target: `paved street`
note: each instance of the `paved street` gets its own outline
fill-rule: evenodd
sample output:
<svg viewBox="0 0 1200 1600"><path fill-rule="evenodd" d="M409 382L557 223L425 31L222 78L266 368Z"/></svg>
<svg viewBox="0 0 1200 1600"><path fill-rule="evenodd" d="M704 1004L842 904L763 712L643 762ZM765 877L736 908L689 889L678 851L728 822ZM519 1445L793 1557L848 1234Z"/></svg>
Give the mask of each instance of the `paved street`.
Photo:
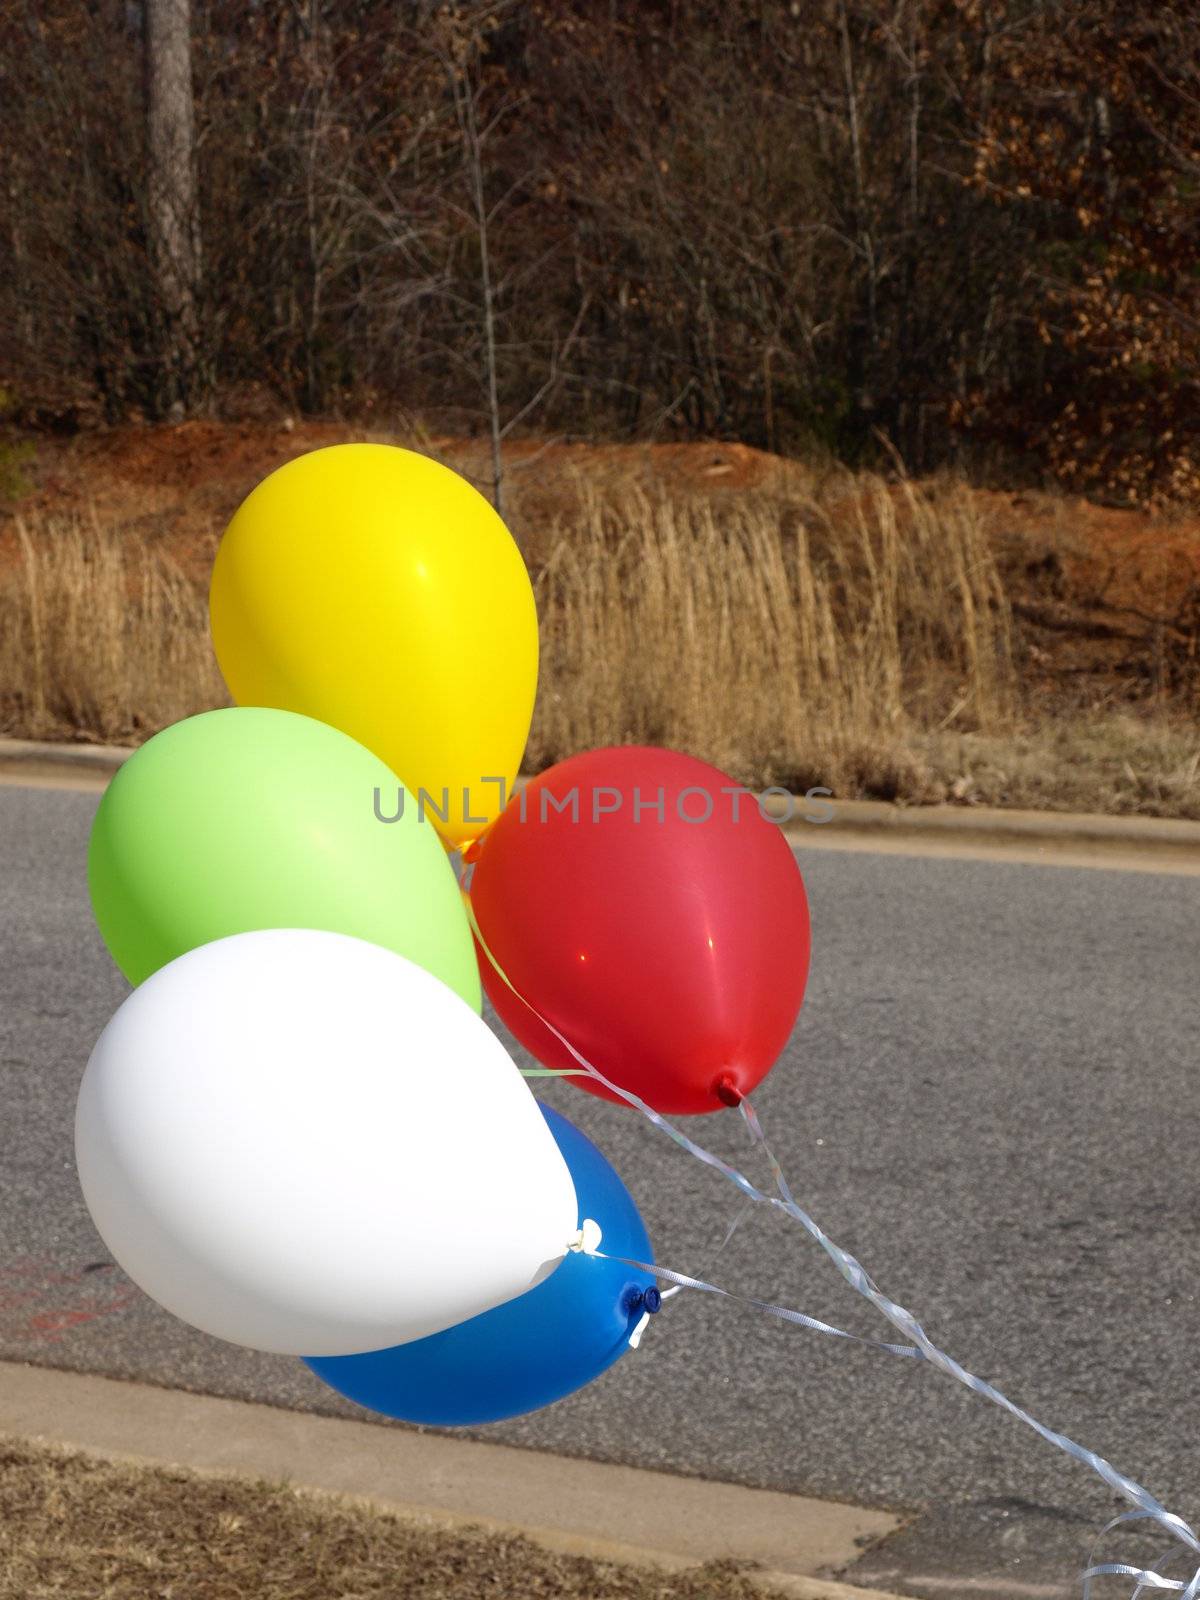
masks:
<svg viewBox="0 0 1200 1600"><path fill-rule="evenodd" d="M1196 1167L1199 884L1195 878L823 850L801 854L814 914L814 965L809 997L792 1045L755 1102L800 1199L948 1351L1048 1422L1100 1451L1187 1517L1200 1513L1195 1336L1200 1178ZM732 1305L685 1293L670 1301L638 1351L586 1392L536 1417L486 1430L490 1436L550 1450L919 1512L910 1529L872 1556L854 1579L925 1594L1033 1595L1070 1592L1090 1535L1118 1506L1108 1490L1017 1423L926 1368L801 1331ZM93 794L0 787L0 1356L353 1415L296 1362L221 1346L159 1313L110 1266L84 1212L72 1165L71 1124L76 1086L92 1042L126 991L92 926L84 878ZM771 1214L750 1218L718 1261L706 1257L740 1203L733 1191L627 1112L557 1084L545 1092L605 1148L641 1204L661 1262L872 1334L887 1331L798 1230ZM746 1153L738 1119L726 1114L692 1123L689 1132L739 1160Z"/></svg>

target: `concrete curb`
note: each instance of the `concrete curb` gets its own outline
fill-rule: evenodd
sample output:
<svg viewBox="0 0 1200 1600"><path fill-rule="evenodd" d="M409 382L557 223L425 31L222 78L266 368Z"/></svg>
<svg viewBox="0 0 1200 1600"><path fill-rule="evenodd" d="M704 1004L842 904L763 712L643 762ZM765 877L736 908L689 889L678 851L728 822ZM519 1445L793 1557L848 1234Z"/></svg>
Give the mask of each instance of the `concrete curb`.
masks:
<svg viewBox="0 0 1200 1600"><path fill-rule="evenodd" d="M821 1577L821 1571L848 1568L863 1551L901 1526L896 1515L841 1504L522 1450L513 1447L188 1393L60 1370L0 1362L0 1433L111 1459L286 1483L298 1490L354 1500L426 1525L519 1533L551 1549L626 1564L682 1569L729 1556L758 1563L755 1579L794 1600L901 1600L882 1591Z"/></svg>
<svg viewBox="0 0 1200 1600"><path fill-rule="evenodd" d="M0 782L39 787L70 787L101 791L133 749L127 747L0 739Z"/></svg>
<svg viewBox="0 0 1200 1600"><path fill-rule="evenodd" d="M945 805L911 806L872 801L831 800L793 796L790 803L778 797L766 803L782 821L792 843L813 847L854 844L867 848L877 840L897 849L907 845L952 850L985 848L1020 852L1032 860L1042 852L1121 857L1144 856L1148 866L1187 862L1200 871L1200 822L1179 820ZM0 781L100 788L133 751L128 747L0 739ZM813 822L805 819L823 815L830 806L834 814L830 822Z"/></svg>
<svg viewBox="0 0 1200 1600"><path fill-rule="evenodd" d="M112 774L133 752L133 747L8 739L0 739L0 764L20 766L52 766L65 771L94 771Z"/></svg>
<svg viewBox="0 0 1200 1600"><path fill-rule="evenodd" d="M1069 844L1126 849L1139 845L1200 852L1200 822L1175 819L1048 812L1030 810L946 805L911 806L871 801L829 801L836 811L833 820L826 824L803 821L804 798L796 797L794 804L796 818L787 825L807 837L810 833L836 830L918 836L982 837L1051 846Z"/></svg>

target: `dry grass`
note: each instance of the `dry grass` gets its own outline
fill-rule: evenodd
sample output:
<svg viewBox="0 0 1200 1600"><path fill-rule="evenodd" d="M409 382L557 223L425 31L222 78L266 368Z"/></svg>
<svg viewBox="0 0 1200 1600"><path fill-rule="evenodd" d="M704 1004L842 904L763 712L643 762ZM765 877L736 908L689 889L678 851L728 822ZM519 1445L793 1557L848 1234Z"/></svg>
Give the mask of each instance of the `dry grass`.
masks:
<svg viewBox="0 0 1200 1600"><path fill-rule="evenodd" d="M722 1565L673 1576L549 1553L524 1539L475 1531L443 1532L366 1509L264 1484L104 1463L59 1451L12 1442L0 1445L0 1600L170 1600L455 1600L475 1600L485 1594L532 1600L536 1597L587 1600L761 1600L763 1591L732 1566Z"/></svg>
<svg viewBox="0 0 1200 1600"><path fill-rule="evenodd" d="M921 764L912 756L915 730L940 724L999 729L1011 721L1015 692L1008 607L984 526L968 493L953 483L891 489L880 479L835 480L820 496L743 495L726 501L582 496L582 515L562 528L537 582L544 651L543 688L530 748L531 764L540 767L580 748L630 740L680 746L755 784L827 785L839 793L925 798Z"/></svg>
<svg viewBox="0 0 1200 1600"><path fill-rule="evenodd" d="M159 547L89 519L45 517L34 523L15 519L17 560L0 566L0 724L27 738L85 737L108 742L134 741L200 709L225 702L225 693L210 645L204 596Z"/></svg>
<svg viewBox="0 0 1200 1600"><path fill-rule="evenodd" d="M702 494L628 478L602 484L580 474L550 506L516 503L517 532L531 555L542 625L543 679L526 765L536 770L582 748L635 740L689 749L753 785L826 786L839 795L1200 817L1200 740L1193 721L1077 708L1034 712L1023 684L996 528L989 523L988 500L951 479L920 485L841 475L819 481L797 474L734 493ZM136 742L164 725L227 699L210 647L201 574L176 565L167 540L96 516L39 515L15 523L15 542L0 550L0 729L16 735Z"/></svg>
<svg viewBox="0 0 1200 1600"><path fill-rule="evenodd" d="M1120 711L1047 720L1033 725L1019 737L976 733L958 736L944 733L916 737L916 751L929 771L946 787L948 797L959 802L1039 809L1200 819L1200 732L1193 718L1143 717Z"/></svg>

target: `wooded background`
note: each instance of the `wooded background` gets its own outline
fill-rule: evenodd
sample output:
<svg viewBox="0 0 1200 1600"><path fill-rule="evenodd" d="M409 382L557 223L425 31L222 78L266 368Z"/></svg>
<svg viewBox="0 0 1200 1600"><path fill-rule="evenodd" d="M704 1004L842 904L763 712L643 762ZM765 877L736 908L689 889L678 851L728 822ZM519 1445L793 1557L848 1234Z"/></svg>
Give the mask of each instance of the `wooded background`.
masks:
<svg viewBox="0 0 1200 1600"><path fill-rule="evenodd" d="M860 464L894 451L916 472L957 461L980 473L1055 482L1121 501L1194 497L1200 488L1200 21L1192 0L463 0L458 5L417 0L0 0L0 385L16 422L65 428L263 407L470 431L532 431L588 437L720 437Z"/></svg>

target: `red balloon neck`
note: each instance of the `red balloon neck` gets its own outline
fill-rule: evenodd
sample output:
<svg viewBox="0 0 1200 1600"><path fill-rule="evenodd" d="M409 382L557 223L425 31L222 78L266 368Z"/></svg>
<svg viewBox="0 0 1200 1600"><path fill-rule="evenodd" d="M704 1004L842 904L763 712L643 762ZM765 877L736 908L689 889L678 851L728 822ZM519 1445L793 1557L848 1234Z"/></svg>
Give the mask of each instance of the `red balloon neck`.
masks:
<svg viewBox="0 0 1200 1600"><path fill-rule="evenodd" d="M714 1081L712 1087L712 1092L715 1096L724 1106L735 1109L741 1104L744 1097L737 1085L732 1073L726 1072L719 1075Z"/></svg>

